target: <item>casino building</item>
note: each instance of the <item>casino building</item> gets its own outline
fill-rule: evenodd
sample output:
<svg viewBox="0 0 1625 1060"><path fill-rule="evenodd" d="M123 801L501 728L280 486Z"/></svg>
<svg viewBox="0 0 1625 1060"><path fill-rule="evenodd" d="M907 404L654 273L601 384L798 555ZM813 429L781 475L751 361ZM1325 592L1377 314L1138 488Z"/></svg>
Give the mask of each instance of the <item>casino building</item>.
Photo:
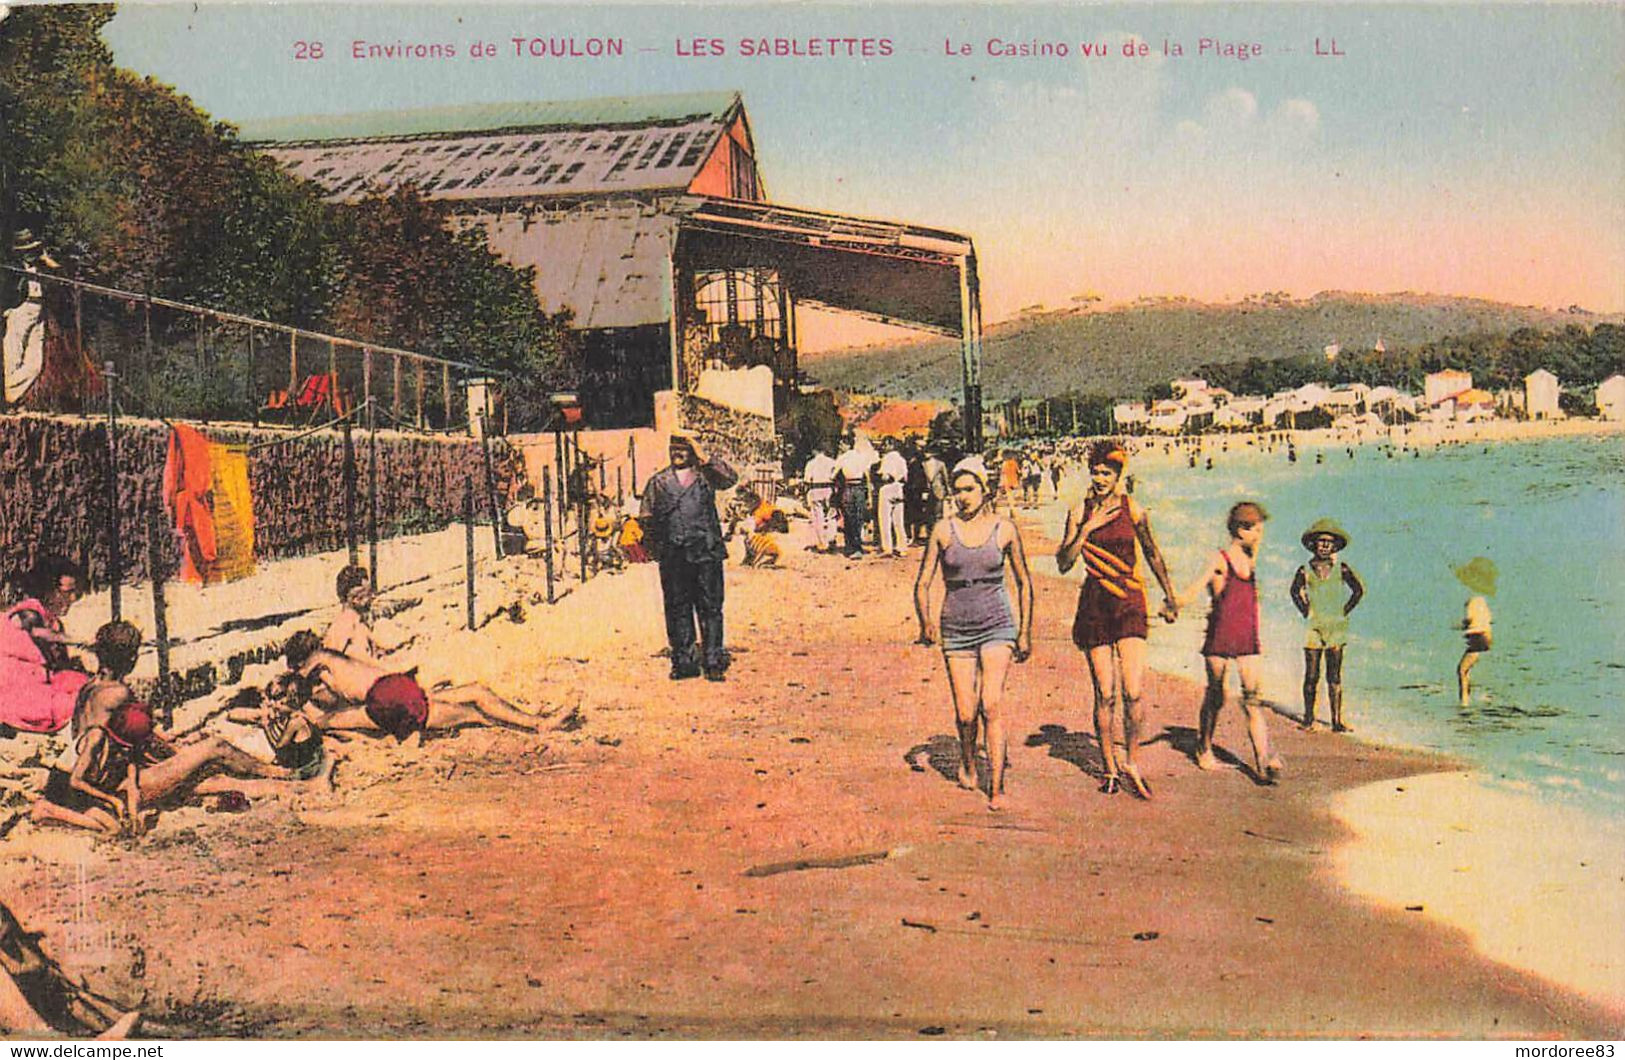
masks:
<svg viewBox="0 0 1625 1060"><path fill-rule="evenodd" d="M796 355L796 308L815 306L959 338L964 366L965 423L980 429L981 312L975 249L967 236L895 221L861 218L772 202L757 162L750 121L738 92L559 102L525 102L250 122L242 127L243 140L326 191L328 200L346 203L411 180L428 196L451 204L459 225L481 227L493 251L520 267L535 267L536 295L548 312L568 308L583 339L582 415L590 429L653 426L657 393L737 393L749 368L756 370L757 400L740 404L782 416L801 383Z"/></svg>
<svg viewBox="0 0 1625 1060"><path fill-rule="evenodd" d="M751 124L737 92L464 106L243 123L242 139L341 203L408 182L453 208L457 225L481 227L491 249L515 265L534 267L537 298L550 311L569 309L584 341L583 418L589 428L653 426L657 393L675 390L679 411L693 394L749 394L737 407L782 416L799 389L797 308L820 307L961 339L967 429L979 434L981 320L976 255L969 236L893 221L860 218L772 202L757 164Z"/></svg>

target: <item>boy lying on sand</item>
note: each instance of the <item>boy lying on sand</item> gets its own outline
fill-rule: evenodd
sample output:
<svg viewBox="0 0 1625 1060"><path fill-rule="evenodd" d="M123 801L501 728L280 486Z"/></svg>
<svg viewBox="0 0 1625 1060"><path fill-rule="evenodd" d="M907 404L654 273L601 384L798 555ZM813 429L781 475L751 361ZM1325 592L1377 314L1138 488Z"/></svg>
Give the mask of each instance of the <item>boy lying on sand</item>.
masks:
<svg viewBox="0 0 1625 1060"><path fill-rule="evenodd" d="M283 651L290 672L313 683L312 701L326 711L317 723L323 730L377 730L403 741L415 733L479 725L501 725L525 731L540 731L543 716L527 712L479 684L466 684L427 693L418 682L414 672L392 673L376 663L352 658L323 648L315 633L305 630L291 636Z"/></svg>

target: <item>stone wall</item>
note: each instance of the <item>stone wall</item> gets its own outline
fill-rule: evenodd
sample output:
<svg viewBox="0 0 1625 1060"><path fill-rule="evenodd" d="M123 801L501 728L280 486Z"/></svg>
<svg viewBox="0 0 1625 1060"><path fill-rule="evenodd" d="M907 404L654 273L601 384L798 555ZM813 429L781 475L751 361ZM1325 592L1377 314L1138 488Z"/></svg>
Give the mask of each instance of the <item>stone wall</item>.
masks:
<svg viewBox="0 0 1625 1060"><path fill-rule="evenodd" d="M779 444L772 419L732 408L689 394L681 394L680 399L680 418L683 427L697 435L706 451L720 453L738 468L761 463L777 462L779 458Z"/></svg>
<svg viewBox="0 0 1625 1060"><path fill-rule="evenodd" d="M44 554L62 554L86 564L94 586L107 584L109 565L106 525L107 448L105 420L67 416L0 416L0 578L9 583ZM331 429L249 453L249 477L255 517L255 555L263 560L342 548L346 542L343 435ZM437 530L461 518L465 482L472 476L480 518L485 519L484 469L479 445L465 437L442 438L378 432L378 520L380 537ZM125 582L145 580L148 570L148 527L155 512L170 526L161 495L169 428L151 420L120 420L119 524ZM523 459L504 440L492 439L493 461L499 491L506 498L525 476ZM366 542L368 466L367 434L354 433L356 464L355 517L359 541ZM290 437L287 431L199 425L210 441L247 445ZM174 534L164 532L159 539L160 561L169 572L179 564Z"/></svg>

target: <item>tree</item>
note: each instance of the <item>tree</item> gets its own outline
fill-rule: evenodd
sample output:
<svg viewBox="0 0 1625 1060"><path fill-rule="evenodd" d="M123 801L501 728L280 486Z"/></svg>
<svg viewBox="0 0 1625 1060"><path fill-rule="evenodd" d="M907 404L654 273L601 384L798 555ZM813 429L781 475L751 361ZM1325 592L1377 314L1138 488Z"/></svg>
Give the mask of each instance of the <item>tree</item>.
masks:
<svg viewBox="0 0 1625 1060"><path fill-rule="evenodd" d="M0 21L0 248L9 248L15 231L26 226L44 241L68 275L128 290L481 364L524 380L532 393L574 386L579 348L566 315L546 315L535 298L532 274L499 261L477 230L452 231L448 210L409 187L350 206L327 204L316 186L292 177L271 159L243 147L232 125L217 122L168 86L117 68L98 34L113 13L108 6L29 6ZM171 315L153 321L155 357L143 366L143 382L162 381L169 400L189 387L198 402L259 400L261 392L248 372L247 336L231 336L211 372L199 373L195 319ZM125 336L105 349L144 347L148 315L86 299L85 327Z"/></svg>

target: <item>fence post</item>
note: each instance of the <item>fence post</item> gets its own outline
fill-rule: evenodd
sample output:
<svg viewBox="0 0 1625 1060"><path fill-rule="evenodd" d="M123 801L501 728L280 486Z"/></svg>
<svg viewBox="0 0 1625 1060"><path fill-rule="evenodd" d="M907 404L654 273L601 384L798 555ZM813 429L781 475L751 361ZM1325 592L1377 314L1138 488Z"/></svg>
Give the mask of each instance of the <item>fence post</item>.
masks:
<svg viewBox="0 0 1625 1060"><path fill-rule="evenodd" d="M378 456L375 406L369 398L368 408L369 458L368 509L368 563L371 591L376 595L378 579L377 561L378 539Z"/></svg>
<svg viewBox="0 0 1625 1060"><path fill-rule="evenodd" d="M348 562L353 566L359 562L358 534L356 508L357 469L351 418L347 413L341 424L342 434L342 481Z"/></svg>
<svg viewBox="0 0 1625 1060"><path fill-rule="evenodd" d="M443 418L442 429L449 432L453 425L453 412L450 364L442 364L441 378L443 406Z"/></svg>
<svg viewBox="0 0 1625 1060"><path fill-rule="evenodd" d="M290 400L296 400L298 395L298 383L299 379L298 366L297 332L289 331L289 349L290 353L289 372L289 381L288 392Z"/></svg>
<svg viewBox="0 0 1625 1060"><path fill-rule="evenodd" d="M144 327L141 400L144 406L152 403L153 388L152 384L153 366L153 346L151 317L152 305L152 298L149 290L144 305Z"/></svg>
<svg viewBox="0 0 1625 1060"><path fill-rule="evenodd" d="M480 438L486 487L492 518L492 528L496 558L501 559L505 557L502 534L503 515L499 504L489 440L487 417L483 411L480 416L481 431Z"/></svg>
<svg viewBox="0 0 1625 1060"><path fill-rule="evenodd" d="M587 507L584 498L577 502L577 524L578 550L580 561L580 578L583 583L588 580Z"/></svg>
<svg viewBox="0 0 1625 1060"><path fill-rule="evenodd" d="M564 461L563 423L556 423L554 434L555 447L554 458L558 488L558 533L561 538L564 533L563 511L565 507L564 500L566 493L566 477Z"/></svg>
<svg viewBox="0 0 1625 1060"><path fill-rule="evenodd" d="M256 371L255 332L254 328L251 324L248 331L247 350L247 369L245 383L245 397L252 411L252 422L255 427L259 427L259 405L257 399L257 388L255 380Z"/></svg>
<svg viewBox="0 0 1625 1060"><path fill-rule="evenodd" d="M167 728L172 720L174 701L171 691L171 663L166 601L164 591L166 577L163 568L162 550L160 544L164 526L161 512L153 511L148 521L148 545L147 556L153 606L154 630L157 652L158 673L157 696L162 722Z"/></svg>
<svg viewBox="0 0 1625 1060"><path fill-rule="evenodd" d="M638 493L637 455L635 434L628 438L628 444L630 468L631 492L635 497Z"/></svg>
<svg viewBox="0 0 1625 1060"><path fill-rule="evenodd" d="M75 353L78 360L83 363L84 353L82 329L82 300L83 288L76 283L73 289L75 340Z"/></svg>
<svg viewBox="0 0 1625 1060"><path fill-rule="evenodd" d="M625 498L623 478L623 468L617 466L617 488L616 495L618 508L623 507L625 502Z"/></svg>
<svg viewBox="0 0 1625 1060"><path fill-rule="evenodd" d="M475 552L474 511L473 486L471 478L465 478L465 485L463 509L465 528L465 553L467 626L470 631L476 629Z"/></svg>
<svg viewBox="0 0 1625 1060"><path fill-rule="evenodd" d="M107 438L108 460L106 494L107 511L106 522L108 553L111 620L118 621L121 617L121 591L120 587L122 560L119 521L119 462L117 436L116 390L118 376L114 362L105 361L103 373L106 392Z"/></svg>
<svg viewBox="0 0 1625 1060"><path fill-rule="evenodd" d="M415 361L416 369L416 426L419 431L424 430L424 392L426 384L426 372L423 360Z"/></svg>
<svg viewBox="0 0 1625 1060"><path fill-rule="evenodd" d="M550 469L543 468L543 497L545 524L544 537L546 561L546 582L548 603L552 604L556 601L555 582L554 524L554 499Z"/></svg>

